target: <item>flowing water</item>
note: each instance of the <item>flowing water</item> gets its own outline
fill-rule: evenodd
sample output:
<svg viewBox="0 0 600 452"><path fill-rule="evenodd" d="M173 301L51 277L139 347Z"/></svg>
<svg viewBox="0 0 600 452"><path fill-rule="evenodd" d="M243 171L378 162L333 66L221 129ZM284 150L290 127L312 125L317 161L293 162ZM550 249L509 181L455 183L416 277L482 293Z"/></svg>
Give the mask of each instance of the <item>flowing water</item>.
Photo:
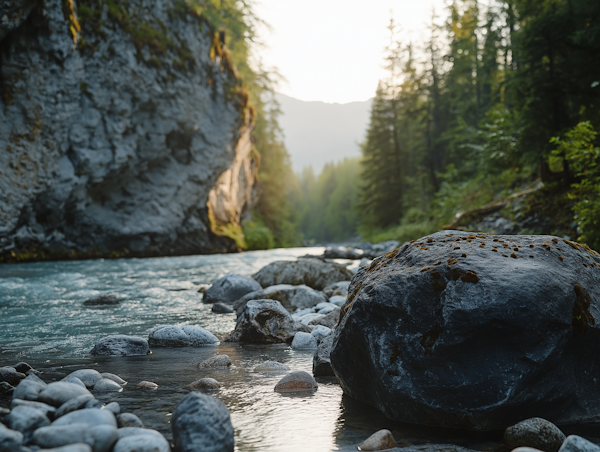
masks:
<svg viewBox="0 0 600 452"><path fill-rule="evenodd" d="M292 260L304 254L322 254L323 248L298 248L219 255L137 259L97 260L0 265L0 366L23 361L44 372L42 378L47 382L60 379L74 370L88 368L117 374L130 383L121 394L97 395L102 402L117 401L124 411L132 412L139 416L147 427L158 430L171 440L169 420L175 405L188 392L182 388L198 378L213 377L222 384L221 390L214 395L226 404L231 413L237 451L312 451L357 450L356 445L378 429L387 428L392 431L400 447L413 444L450 443L484 451L502 451L501 433L477 434L399 424L386 419L373 408L344 396L334 377L318 378L319 388L314 394L282 395L272 390L283 374L254 373L253 368L262 361L276 360L295 370L312 371L312 352L291 350L288 345L261 345L222 343L216 346L193 348L155 348L151 355L140 357L91 357L89 351L98 339L109 334L125 334L146 337L150 329L159 324L195 324L208 329L222 340L235 326L235 314L212 314L209 305L203 304L198 288L228 273L252 274L268 263L277 260ZM234 363L226 370L198 369L195 364L215 354L227 354ZM82 305L87 298L113 292L121 301L120 305L97 307ZM144 379L159 384L157 391L140 390L136 385ZM9 406L10 398L0 396L0 405Z"/></svg>

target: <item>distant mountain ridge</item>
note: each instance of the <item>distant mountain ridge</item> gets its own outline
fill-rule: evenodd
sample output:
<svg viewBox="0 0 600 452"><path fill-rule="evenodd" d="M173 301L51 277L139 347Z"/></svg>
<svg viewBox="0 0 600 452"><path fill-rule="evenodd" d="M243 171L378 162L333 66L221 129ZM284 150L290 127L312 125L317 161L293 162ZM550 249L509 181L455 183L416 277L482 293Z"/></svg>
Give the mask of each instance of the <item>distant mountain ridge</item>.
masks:
<svg viewBox="0 0 600 452"><path fill-rule="evenodd" d="M372 99L344 104L315 101L303 101L278 93L276 97L279 102L283 113L279 121L285 136L285 144L291 156L293 170L298 173L305 167L311 165L317 175L326 163L360 155L360 149L359 145L364 139L369 120Z"/></svg>

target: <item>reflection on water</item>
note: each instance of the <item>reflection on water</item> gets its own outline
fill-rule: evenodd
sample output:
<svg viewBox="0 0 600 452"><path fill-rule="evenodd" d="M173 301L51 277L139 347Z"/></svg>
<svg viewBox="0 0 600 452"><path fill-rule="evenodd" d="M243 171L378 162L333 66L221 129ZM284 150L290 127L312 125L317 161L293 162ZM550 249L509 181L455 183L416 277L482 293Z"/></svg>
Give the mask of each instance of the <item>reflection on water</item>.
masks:
<svg viewBox="0 0 600 452"><path fill-rule="evenodd" d="M412 444L449 443L484 451L505 452L501 442L502 433L478 434L406 425L387 420L375 409L344 396L335 378L318 378L319 387L316 392L285 395L274 392L273 388L283 374L257 373L252 370L257 364L269 360L281 361L293 370L312 371L312 353L291 350L286 344L265 346L223 343L217 346L173 349L157 348L149 356L121 358L88 356L89 351L97 339L108 334L133 334L146 337L149 330L158 324L195 324L205 327L221 338L234 328L235 315L212 314L209 305L202 304L197 288L229 273L252 274L269 262L280 259L292 259L305 254L321 254L322 247L222 255L165 258L102 260L0 265L0 366L23 360L45 372L42 376L45 381L59 380L72 371L82 368L91 368L117 374L130 383L121 394L97 394L103 402L117 401L123 410L137 414L147 427L157 429L171 441L170 418L175 405L187 392L183 387L200 378L211 377L222 383L221 390L213 394L227 405L236 431L236 451L356 451L356 445L378 429L387 428L392 431L400 447ZM228 369L198 369L195 364L216 354L227 354L234 364ZM82 302L96 295L113 292L122 302L118 306L88 307ZM155 392L135 387L142 380L153 381L160 386ZM594 441L594 429L577 431ZM0 406L9 406L10 398L0 396Z"/></svg>

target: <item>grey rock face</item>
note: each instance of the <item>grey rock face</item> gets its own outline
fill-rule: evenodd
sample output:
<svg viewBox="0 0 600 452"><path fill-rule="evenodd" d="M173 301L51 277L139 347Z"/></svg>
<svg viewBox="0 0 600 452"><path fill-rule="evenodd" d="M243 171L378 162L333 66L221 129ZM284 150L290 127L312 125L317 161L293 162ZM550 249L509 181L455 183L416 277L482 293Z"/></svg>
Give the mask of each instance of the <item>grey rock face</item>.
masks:
<svg viewBox="0 0 600 452"><path fill-rule="evenodd" d="M229 274L212 283L214 284L204 292L203 302L208 303L214 303L218 302L230 304L247 294L251 292L257 291L262 289L259 283L250 276L235 274Z"/></svg>
<svg viewBox="0 0 600 452"><path fill-rule="evenodd" d="M150 345L155 346L173 347L194 346L215 345L219 343L219 339L207 330L201 327L193 325L175 326L177 325L161 325L152 329L149 333L149 341Z"/></svg>
<svg viewBox="0 0 600 452"><path fill-rule="evenodd" d="M235 329L225 340L231 342L271 343L286 342L291 342L298 329L294 321L288 312L278 301L272 300L252 300L247 303L245 309L238 318Z"/></svg>
<svg viewBox="0 0 600 452"><path fill-rule="evenodd" d="M252 277L263 287L273 286L278 284L305 285L317 290L322 290L327 286L340 281L350 281L353 275L351 271L339 264L314 258L301 258L296 261L276 261L271 263L264 267Z"/></svg>
<svg viewBox="0 0 600 452"><path fill-rule="evenodd" d="M597 445L579 436L575 435L571 435L566 438L558 452L600 452L600 447Z"/></svg>
<svg viewBox="0 0 600 452"><path fill-rule="evenodd" d="M320 303L328 301L327 297L321 292L313 289L305 285L295 286L287 284L277 284L262 290L255 291L247 294L235 302L234 307L238 316L242 313L247 302L251 300L266 299L278 300L288 312L293 312L298 309L310 308Z"/></svg>
<svg viewBox="0 0 600 452"><path fill-rule="evenodd" d="M171 423L175 448L175 452L192 452L200 450L207 452L232 452L234 448L234 432L229 413L225 405L220 401L212 397L199 393L193 392L184 397L174 410Z"/></svg>
<svg viewBox="0 0 600 452"><path fill-rule="evenodd" d="M23 442L23 435L21 432L17 431L7 428L4 424L0 423L0 451L7 451L19 450L19 448Z"/></svg>
<svg viewBox="0 0 600 452"><path fill-rule="evenodd" d="M329 335L322 340L319 345L313 357L313 376L336 376L331 366L330 358L330 354L333 341L333 335Z"/></svg>
<svg viewBox="0 0 600 452"><path fill-rule="evenodd" d="M316 381L309 373L302 371L293 371L284 376L276 385L274 389L277 392L290 392L309 391L313 391L317 389L318 385Z"/></svg>
<svg viewBox="0 0 600 452"><path fill-rule="evenodd" d="M542 450L546 452L557 452L560 448L566 438L560 429L550 422L541 418L532 418L520 422L506 429L504 435L504 443L512 449L524 446Z"/></svg>
<svg viewBox="0 0 600 452"><path fill-rule="evenodd" d="M173 0L130 0L127 5L131 10L129 26L154 28L170 45L163 54L138 40L109 13L91 8L90 16L79 17L81 32L73 35L68 1L2 0L0 6L0 37L4 51L0 59L0 82L6 95L1 98L0 165L3 171L0 183L0 255L10 256L10 252L42 247L50 253L72 250L82 253L145 255L188 254L236 250L235 242L224 233L227 225L239 228L242 212L253 200L254 168L251 159L251 112L223 46L213 43L214 30L195 15L176 9Z"/></svg>
<svg viewBox="0 0 600 452"><path fill-rule="evenodd" d="M353 280L340 323L334 333L331 363L344 391L353 398L375 406L389 418L405 422L481 430L500 429L526 418L542 415L555 424L584 422L595 418L598 412L591 401L600 395L600 387L589 378L600 364L596 359L600 353L600 267L600 255L575 243L549 236L492 236L454 231L445 231L428 236L374 260L369 268L360 268Z"/></svg>
<svg viewBox="0 0 600 452"><path fill-rule="evenodd" d="M129 356L146 355L150 353L148 342L144 339L138 336L116 335L110 335L99 340L90 352L91 355L104 356Z"/></svg>
<svg viewBox="0 0 600 452"><path fill-rule="evenodd" d="M66 402L76 397L84 395L92 396L91 394L86 388L76 384L68 382L55 382L49 384L39 395L38 400L58 408Z"/></svg>
<svg viewBox="0 0 600 452"><path fill-rule="evenodd" d="M332 331L332 329L321 325L318 325L313 328L311 334L317 341L319 343L325 338L330 335L331 335Z"/></svg>
<svg viewBox="0 0 600 452"><path fill-rule="evenodd" d="M93 387L98 381L102 379L101 374L97 371L93 369L81 369L71 373L65 377L62 381L68 381L74 378L78 378L88 389Z"/></svg>
<svg viewBox="0 0 600 452"><path fill-rule="evenodd" d="M321 325L333 329L336 327L339 321L341 310L339 309L335 309L323 316L313 319L308 322L309 325L317 325L315 326Z"/></svg>

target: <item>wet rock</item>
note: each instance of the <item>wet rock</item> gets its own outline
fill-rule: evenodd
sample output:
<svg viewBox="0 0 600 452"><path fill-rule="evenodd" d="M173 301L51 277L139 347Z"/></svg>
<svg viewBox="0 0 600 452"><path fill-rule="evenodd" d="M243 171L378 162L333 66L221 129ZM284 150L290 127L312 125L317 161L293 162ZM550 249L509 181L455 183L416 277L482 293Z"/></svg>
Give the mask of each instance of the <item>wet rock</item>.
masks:
<svg viewBox="0 0 600 452"><path fill-rule="evenodd" d="M154 390L158 389L158 384L148 381L142 381L136 385L140 388L150 390Z"/></svg>
<svg viewBox="0 0 600 452"><path fill-rule="evenodd" d="M345 299L348 294L348 289L351 281L340 281L329 285L323 289L323 293L330 299L335 296L341 296Z"/></svg>
<svg viewBox="0 0 600 452"><path fill-rule="evenodd" d="M222 303L214 303L211 308L211 311L215 313L227 314L232 313L235 311L230 307Z"/></svg>
<svg viewBox="0 0 600 452"><path fill-rule="evenodd" d="M356 260L361 259L364 253L363 251L343 246L333 246L327 248L324 253L322 257L329 259L345 259Z"/></svg>
<svg viewBox="0 0 600 452"><path fill-rule="evenodd" d="M359 450L366 451L377 451L395 448L396 444L395 440L391 432L386 429L382 429L373 434L363 442L359 446Z"/></svg>
<svg viewBox="0 0 600 452"><path fill-rule="evenodd" d="M249 293L242 297L234 303L234 308L238 316L242 313L247 302L251 300L268 299L276 300L280 302L284 308L290 312L294 312L298 309L310 308L328 300L326 296L321 292L304 285L295 286L287 284L273 285L262 290Z"/></svg>
<svg viewBox="0 0 600 452"><path fill-rule="evenodd" d="M18 451L20 447L23 442L23 435L21 432L17 431L7 428L4 424L0 423L0 451L6 452L13 451Z"/></svg>
<svg viewBox="0 0 600 452"><path fill-rule="evenodd" d="M293 371L283 377L276 385L274 389L277 392L288 392L309 391L313 391L317 389L318 385L315 379L311 375L304 371Z"/></svg>
<svg viewBox="0 0 600 452"><path fill-rule="evenodd" d="M118 415L121 413L120 405L116 402L111 402L107 404L103 409L105 409L112 412L114 415L118 417ZM118 418L117 417L117 421L119 424L118 419Z"/></svg>
<svg viewBox="0 0 600 452"><path fill-rule="evenodd" d="M155 430L141 428L127 427L119 429L119 440L115 445L113 452L170 452L170 447L164 436Z"/></svg>
<svg viewBox="0 0 600 452"><path fill-rule="evenodd" d="M83 394L79 396L70 399L63 403L57 410L54 417L58 418L66 414L80 409L84 407L90 400L94 400L93 394L89 393L87 394Z"/></svg>
<svg viewBox="0 0 600 452"><path fill-rule="evenodd" d="M106 379L101 379L96 382L93 388L95 391L110 392L122 392L123 388L117 383L112 380Z"/></svg>
<svg viewBox="0 0 600 452"><path fill-rule="evenodd" d="M316 326L321 325L329 328L333 330L338 325L341 312L341 309L336 309L323 316L313 319L308 322L308 325L311 326L311 325Z"/></svg>
<svg viewBox="0 0 600 452"><path fill-rule="evenodd" d="M231 304L248 293L262 289L261 285L256 280L249 276L234 274L229 274L219 279L208 289L204 293L203 302L208 303L214 303L218 302Z"/></svg>
<svg viewBox="0 0 600 452"><path fill-rule="evenodd" d="M144 424L139 417L132 413L122 413L117 416L117 421L119 429L124 428L132 427L139 428L144 428Z"/></svg>
<svg viewBox="0 0 600 452"><path fill-rule="evenodd" d="M53 425L36 430L33 435L33 442L38 445L45 448L50 448L63 447L68 445L86 443L95 452L109 452L118 439L119 435L115 426L103 425L90 425L86 423L74 423L74 424L58 426Z"/></svg>
<svg viewBox="0 0 600 452"><path fill-rule="evenodd" d="M25 400L35 401L39 398L39 394L44 390L44 388L48 385L39 383L28 378L26 378L19 383L15 389L13 393L13 398Z"/></svg>
<svg viewBox="0 0 600 452"><path fill-rule="evenodd" d="M136 336L118 335L113 335L102 338L98 341L90 353L91 355L102 356L129 356L146 355L150 353L148 342L144 339Z"/></svg>
<svg viewBox="0 0 600 452"><path fill-rule="evenodd" d="M19 406L26 406L41 411L44 415L50 419L54 419L56 412L56 408L44 403L40 402L33 401L20 399L12 397L11 406L13 408Z"/></svg>
<svg viewBox="0 0 600 452"><path fill-rule="evenodd" d="M294 319L300 323L304 325L308 326L310 322L322 319L324 316L323 314L313 313L308 313L310 314L305 314L300 317L293 316Z"/></svg>
<svg viewBox="0 0 600 452"><path fill-rule="evenodd" d="M316 339L311 333L298 332L294 337L291 345L292 349L303 350L312 350L317 349L318 344Z"/></svg>
<svg viewBox="0 0 600 452"><path fill-rule="evenodd" d="M64 415L53 422L51 426L62 426L74 424L85 424L89 426L106 425L117 428L117 424L115 416L111 411L106 410L85 408L80 410L74 411Z"/></svg>
<svg viewBox="0 0 600 452"><path fill-rule="evenodd" d="M531 447L542 450L546 452L557 452L560 448L566 438L560 429L550 422L541 418L530 418L507 428L504 434L504 443L512 449L523 446Z"/></svg>
<svg viewBox="0 0 600 452"><path fill-rule="evenodd" d="M13 392L15 388L13 386L6 382L0 382L0 394L6 394L11 393Z"/></svg>
<svg viewBox="0 0 600 452"><path fill-rule="evenodd" d="M116 375L111 373L101 373L102 378L111 380L122 386L123 386L127 385L127 381Z"/></svg>
<svg viewBox="0 0 600 452"><path fill-rule="evenodd" d="M600 452L600 447L597 445L579 436L575 435L569 435L565 440L558 452Z"/></svg>
<svg viewBox="0 0 600 452"><path fill-rule="evenodd" d="M83 407L86 409L101 409L103 408L103 404L98 400L94 398L86 402L85 406Z"/></svg>
<svg viewBox="0 0 600 452"><path fill-rule="evenodd" d="M374 260L370 267L360 269L352 281L343 316L334 333L331 363L345 393L355 399L376 407L391 419L404 422L477 430L503 429L539 412L556 424L572 424L594 419L598 413L588 402L600 397L600 386L591 379L600 363L600 255L578 244L550 236L493 236L455 231L444 231L425 237Z"/></svg>
<svg viewBox="0 0 600 452"><path fill-rule="evenodd" d="M331 296L329 302L330 300L330 303L340 307L344 305L346 300L346 297L338 296Z"/></svg>
<svg viewBox="0 0 600 452"><path fill-rule="evenodd" d="M93 449L88 445L84 443L77 443L50 449L44 449L44 452L93 452Z"/></svg>
<svg viewBox="0 0 600 452"><path fill-rule="evenodd" d="M40 401L46 403L55 407L59 407L69 400L82 395L87 395L92 396L90 392L86 388L76 384L68 382L54 382L47 385L40 393L38 399Z"/></svg>
<svg viewBox="0 0 600 452"><path fill-rule="evenodd" d="M321 325L316 325L318 326L315 326L311 333L311 334L317 341L319 343L326 337L330 335L332 333L332 329Z"/></svg>
<svg viewBox="0 0 600 452"><path fill-rule="evenodd" d="M266 287L278 284L305 285L317 290L322 290L327 286L340 281L350 281L353 275L351 271L347 269L343 266L333 262L328 262L314 258L301 258L296 261L276 261L265 266L257 273L253 276L261 286Z"/></svg>
<svg viewBox="0 0 600 452"><path fill-rule="evenodd" d="M39 374L43 373L34 370L30 370L26 378L25 377L25 381L34 381L44 386L44 387L47 385L42 379L38 377L38 373ZM33 372L37 372L37 374L35 373Z"/></svg>
<svg viewBox="0 0 600 452"><path fill-rule="evenodd" d="M195 381L189 385L184 388L194 390L200 390L209 391L218 390L221 386L219 382L212 378L202 378Z"/></svg>
<svg viewBox="0 0 600 452"><path fill-rule="evenodd" d="M95 297L91 298L87 300L82 304L90 306L107 305L116 305L120 302L117 297L113 294L105 294Z"/></svg>
<svg viewBox="0 0 600 452"><path fill-rule="evenodd" d="M257 372L285 372L289 371L289 367L281 363L274 361L267 361L262 363L255 366L254 371Z"/></svg>
<svg viewBox="0 0 600 452"><path fill-rule="evenodd" d="M19 362L14 366L12 367L18 372L27 375L29 371L34 370L28 363L23 362Z"/></svg>
<svg viewBox="0 0 600 452"><path fill-rule="evenodd" d="M84 388L86 388L85 384L78 378L76 377L69 377L69 379L67 380L62 380L69 383L75 384Z"/></svg>
<svg viewBox="0 0 600 452"><path fill-rule="evenodd" d="M203 361L197 365L200 368L209 368L228 367L232 365L231 359L226 355L217 355Z"/></svg>
<svg viewBox="0 0 600 452"><path fill-rule="evenodd" d="M333 335L329 335L322 340L319 345L313 357L313 376L336 376L331 366L330 357L331 348L333 343Z"/></svg>
<svg viewBox="0 0 600 452"><path fill-rule="evenodd" d="M161 325L152 329L149 333L149 342L152 346L175 347L194 346L215 345L219 344L219 340L211 333L207 330L201 327L193 325L176 326L174 325Z"/></svg>
<svg viewBox="0 0 600 452"><path fill-rule="evenodd" d="M0 382L5 382L11 385L11 386L15 386L19 384L21 380L26 378L26 375L20 372L17 372L13 367L4 366L6 367L0 367Z"/></svg>
<svg viewBox="0 0 600 452"><path fill-rule="evenodd" d="M235 342L267 343L290 342L298 330L294 321L288 312L278 301L272 300L252 300L247 303L243 312L238 318L235 329L226 339L226 341Z"/></svg>
<svg viewBox="0 0 600 452"><path fill-rule="evenodd" d="M329 313L333 311L339 311L340 307L336 305L329 303L327 304L329 305L317 310L317 313L321 315L324 315Z"/></svg>
<svg viewBox="0 0 600 452"><path fill-rule="evenodd" d="M201 450L205 452L232 452L234 448L234 432L229 413L226 407L221 401L201 393L192 392L182 399L173 412L171 423L175 448L175 452L192 452Z"/></svg>
<svg viewBox="0 0 600 452"><path fill-rule="evenodd" d="M101 380L102 378L101 374L97 371L93 369L81 369L71 373L65 377L62 381L69 381L74 378L78 378L85 386L87 388L93 388L97 381Z"/></svg>
<svg viewBox="0 0 600 452"><path fill-rule="evenodd" d="M15 406L7 417L8 427L13 430L20 431L23 435L23 441L27 443L36 429L49 425L50 422L46 415L40 410L22 405L20 406Z"/></svg>

